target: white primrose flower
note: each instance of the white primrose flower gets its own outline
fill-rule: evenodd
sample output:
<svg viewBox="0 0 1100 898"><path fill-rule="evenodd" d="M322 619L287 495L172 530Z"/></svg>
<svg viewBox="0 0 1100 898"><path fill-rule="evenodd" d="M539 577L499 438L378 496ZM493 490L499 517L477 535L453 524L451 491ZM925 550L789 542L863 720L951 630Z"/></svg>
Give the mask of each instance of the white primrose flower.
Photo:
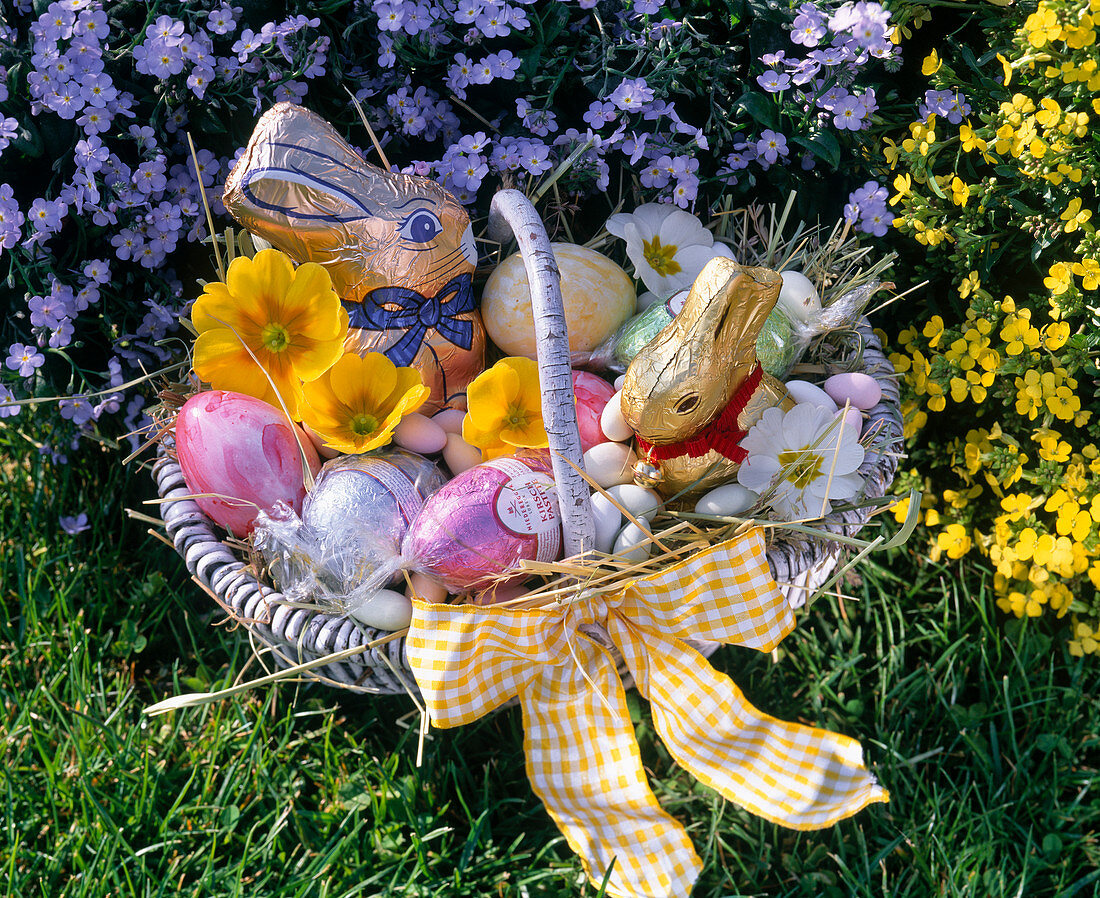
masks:
<svg viewBox="0 0 1100 898"><path fill-rule="evenodd" d="M627 253L645 287L663 300L680 290L689 288L707 263L716 256L733 257L732 252L723 244L715 243L712 233L694 216L672 205L649 203L637 207L633 213L616 213L607 220L606 227L611 234L625 240Z"/></svg>
<svg viewBox="0 0 1100 898"><path fill-rule="evenodd" d="M855 428L845 425L843 416L809 403L801 403L786 412L779 408L768 408L740 443L749 454L738 470L737 480L743 486L758 493L771 495L767 503L781 520L814 519L828 514L832 508L830 500L846 500L855 497L864 481L858 470L864 459L864 451Z"/></svg>

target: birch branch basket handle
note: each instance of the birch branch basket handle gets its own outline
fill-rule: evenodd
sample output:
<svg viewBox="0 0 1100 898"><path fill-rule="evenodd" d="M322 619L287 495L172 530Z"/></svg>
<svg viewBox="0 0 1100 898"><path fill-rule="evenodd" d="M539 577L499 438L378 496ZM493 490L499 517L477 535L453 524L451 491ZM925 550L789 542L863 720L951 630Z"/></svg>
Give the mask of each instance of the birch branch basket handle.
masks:
<svg viewBox="0 0 1100 898"><path fill-rule="evenodd" d="M560 285L560 275L545 228L534 207L520 191L509 189L496 192L491 204L488 222L488 236L504 245L514 235L524 264L530 287L544 422L549 440L552 468L557 487L562 522L565 557L571 557L591 550L594 545L594 526L590 505L590 491L579 471L583 469L583 458L575 407L566 318Z"/></svg>

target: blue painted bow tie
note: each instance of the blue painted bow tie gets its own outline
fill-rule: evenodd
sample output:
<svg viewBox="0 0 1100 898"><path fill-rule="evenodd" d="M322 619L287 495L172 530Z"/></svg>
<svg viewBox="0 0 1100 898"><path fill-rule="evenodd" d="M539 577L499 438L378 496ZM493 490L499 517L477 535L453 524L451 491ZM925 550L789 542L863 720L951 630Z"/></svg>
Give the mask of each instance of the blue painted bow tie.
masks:
<svg viewBox="0 0 1100 898"><path fill-rule="evenodd" d="M412 289L394 286L378 288L368 293L361 303L343 302L349 314L349 326L370 330L405 330L397 343L384 350L385 355L397 366L402 367L411 365L429 328L433 328L450 342L464 349L471 349L474 326L470 320L458 320L457 315L476 310L471 273L464 273L453 278L432 297L426 297Z"/></svg>

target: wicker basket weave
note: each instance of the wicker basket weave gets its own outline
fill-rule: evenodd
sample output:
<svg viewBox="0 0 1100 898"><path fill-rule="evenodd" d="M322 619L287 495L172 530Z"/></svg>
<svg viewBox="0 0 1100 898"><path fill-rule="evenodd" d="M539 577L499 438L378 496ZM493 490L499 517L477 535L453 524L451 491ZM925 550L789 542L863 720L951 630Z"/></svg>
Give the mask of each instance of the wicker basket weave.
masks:
<svg viewBox="0 0 1100 898"><path fill-rule="evenodd" d="M215 527L191 498L168 436L160 445L153 469L168 535L193 576L210 590L227 614L246 629L254 640L270 649L274 666L284 667L313 661L337 652L346 656L308 671L307 676L357 692L377 694L415 693L416 687L404 655L404 638L382 631L361 628L347 617L300 607L257 579L252 568L223 543ZM884 496L893 479L902 451L902 426L895 372L866 318L851 331L832 335L831 361L825 365L827 373L857 369L874 377L882 390L882 399L869 413L863 429L865 456L860 472L865 480L860 499L872 499ZM842 545L834 541L777 531L767 550L771 572L792 605L798 606L828 579L840 556ZM829 514L820 529L854 537L867 521L872 509L866 507Z"/></svg>

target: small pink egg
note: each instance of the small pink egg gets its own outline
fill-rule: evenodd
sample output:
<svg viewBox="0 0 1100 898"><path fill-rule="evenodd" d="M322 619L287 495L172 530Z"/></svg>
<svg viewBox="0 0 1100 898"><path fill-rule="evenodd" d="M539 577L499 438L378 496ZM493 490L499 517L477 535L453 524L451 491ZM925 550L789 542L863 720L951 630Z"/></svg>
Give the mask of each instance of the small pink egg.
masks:
<svg viewBox="0 0 1100 898"><path fill-rule="evenodd" d="M270 510L278 500L284 501L300 514L306 494L302 458L315 476L322 466L311 441L301 429L289 423L281 411L254 397L228 391L206 391L192 396L180 410L175 427L176 452L188 489L195 494L218 494L195 499L201 510L216 523L240 538L249 535L259 510Z"/></svg>
<svg viewBox="0 0 1100 898"><path fill-rule="evenodd" d="M611 385L596 374L585 371L572 371L574 393L576 398L577 418L583 452L600 443L607 442L608 438L601 429L600 420L604 409L615 392Z"/></svg>
<svg viewBox="0 0 1100 898"><path fill-rule="evenodd" d="M862 433L863 421L861 411L853 406L849 406L843 413L845 425L851 428L858 437Z"/></svg>
<svg viewBox="0 0 1100 898"><path fill-rule="evenodd" d="M431 419L418 413L412 413L404 416L394 429L393 442L398 446L423 455L433 454L442 451L447 441L447 432Z"/></svg>
<svg viewBox="0 0 1100 898"><path fill-rule="evenodd" d="M842 408L847 401L857 409L868 410L874 407L880 401L882 393L881 388L872 376L860 372L834 374L824 382L824 390Z"/></svg>
<svg viewBox="0 0 1100 898"><path fill-rule="evenodd" d="M462 430L462 424L466 413L463 409L449 408L441 411L434 415L431 420L437 424L447 433L452 433L461 434Z"/></svg>

